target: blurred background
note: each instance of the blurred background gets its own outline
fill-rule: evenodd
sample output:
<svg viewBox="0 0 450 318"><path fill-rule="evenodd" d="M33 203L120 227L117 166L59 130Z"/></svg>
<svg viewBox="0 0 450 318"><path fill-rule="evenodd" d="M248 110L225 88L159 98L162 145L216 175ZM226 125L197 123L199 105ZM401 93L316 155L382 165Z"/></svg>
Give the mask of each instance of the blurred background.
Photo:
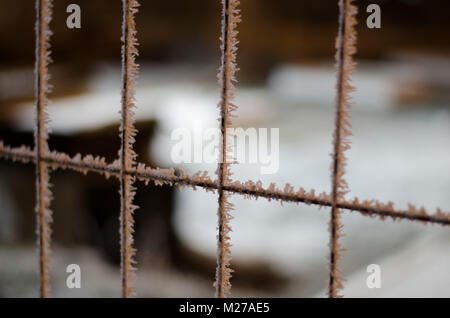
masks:
<svg viewBox="0 0 450 318"><path fill-rule="evenodd" d="M409 202L433 212L438 206L447 212L450 208L450 18L450 2L443 0L359 0L357 69L352 81L356 89L352 114L353 135L346 176L351 191L346 198L376 199L395 202L397 208L407 208ZM334 58L338 8L336 0L242 0L243 20L239 27L238 117L233 121L235 127L280 128L280 168L276 174L261 176L259 164L236 164L232 168L236 180L261 180L266 187L272 182L329 192L335 88ZM219 93L216 76L219 63L220 1L203 0L189 1L142 0L137 20L141 70L137 88L137 159L155 167L176 167L190 173L205 169L214 177L215 164L174 164L169 156L175 143L170 137L175 128L193 129L194 121L200 121L205 129L217 126ZM120 143L118 132L120 101L121 0L56 0L54 8L51 75L54 87L49 108L52 132L49 147L73 155L79 153L105 156L110 162L116 158ZM329 209L312 206L276 203L234 196L230 199L235 205L232 238L233 296L324 297L328 276L327 262ZM138 183L136 220L137 272L137 292L140 297L209 297L214 295L217 196L202 189L175 189ZM53 185L52 295L58 297L120 297L119 246L119 198L117 181L92 174L85 176L71 171L56 171L50 176ZM342 218L345 236L341 241L346 250L342 259L345 280L343 294L350 297L450 297L450 232L448 228L417 223L373 220L356 213L344 212ZM34 99L34 2L28 0L2 1L0 16L0 138L10 145L33 144ZM38 264L35 241L35 205L34 167L0 161L0 297L38 297ZM371 2L381 5L382 29L368 29L366 8ZM66 266L74 263L81 266L81 289L67 289L66 284ZM382 288L370 289L366 286L367 266L374 263L381 266ZM81 6L81 29L68 29L66 7L73 2Z"/></svg>

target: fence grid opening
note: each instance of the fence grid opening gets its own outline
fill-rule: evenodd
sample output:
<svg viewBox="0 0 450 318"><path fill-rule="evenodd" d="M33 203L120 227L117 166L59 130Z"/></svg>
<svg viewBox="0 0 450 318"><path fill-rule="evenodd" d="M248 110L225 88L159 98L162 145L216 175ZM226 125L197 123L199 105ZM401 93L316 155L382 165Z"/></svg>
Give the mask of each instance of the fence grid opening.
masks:
<svg viewBox="0 0 450 318"><path fill-rule="evenodd" d="M222 0L221 65L218 76L221 93L219 100L221 140L217 178L213 181L206 171L200 171L192 175L187 175L181 170L177 173L174 168L166 169L156 169L136 161L136 154L133 149L134 137L138 131L134 128L135 80L138 74L136 25L134 19L139 4L137 0L122 0L123 10L122 33L122 85L120 134L121 144L118 158L110 163L100 156L78 154L73 157L48 148L48 122L47 107L50 90L48 66L51 62L50 47L52 8L53 0L36 0L36 112L34 149L30 146L12 147L0 139L0 158L24 164L31 163L36 167L36 200L37 240L39 255L40 297L50 297L50 285L49 268L52 213L50 207L52 195L50 188L50 172L59 169L69 169L85 174L92 172L100 174L107 178L112 176L120 180L120 229L122 298L135 296L135 268L133 240L134 211L137 207L133 203L136 181L181 187L200 187L218 194L218 236L216 280L214 284L217 297L225 297L231 293L230 242L230 221L233 205L227 200L230 195L241 195L248 199L261 197L271 201L299 203L330 208L330 242L328 296L332 298L342 296L338 293L342 286L339 260L342 249L338 239L343 234L339 216L344 210L357 212L366 216L385 219L418 221L427 224L450 225L450 213L445 213L438 208L433 214L409 204L408 210L395 209L392 202L383 203L375 200L344 199L349 188L344 178L346 159L344 153L350 146L349 137L351 133L349 118L350 94L353 90L350 82L355 66L352 56L356 51L356 34L355 30L357 10L353 0L339 0L338 34L336 41L336 68L337 76L335 109L336 113L331 168L331 193L316 193L313 189L308 191L300 187L297 191L289 184L279 189L273 182L265 189L260 181L249 181L242 183L231 179L229 167L233 159L231 155L230 136L226 128L231 125L231 117L238 107L232 103L235 91L237 64L237 26L241 19L238 0Z"/></svg>

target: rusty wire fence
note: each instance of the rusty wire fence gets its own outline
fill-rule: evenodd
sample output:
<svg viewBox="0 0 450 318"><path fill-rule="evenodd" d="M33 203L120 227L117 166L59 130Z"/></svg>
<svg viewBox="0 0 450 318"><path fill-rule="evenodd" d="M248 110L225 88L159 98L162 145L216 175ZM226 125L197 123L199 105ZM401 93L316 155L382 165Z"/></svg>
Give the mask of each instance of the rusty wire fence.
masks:
<svg viewBox="0 0 450 318"><path fill-rule="evenodd" d="M118 158L110 163L101 157L90 154L71 156L48 148L48 117L46 111L50 89L49 79L50 47L52 8L52 0L36 0L36 112L34 148L26 145L15 148L8 146L7 141L0 141L0 158L21 163L33 163L36 169L36 200L37 238L39 253L40 297L50 297L50 281L49 272L51 225L52 221L50 172L59 169L69 169L83 173L94 172L108 178L112 176L119 179L121 204L120 221L122 297L134 297L135 266L133 240L133 212L137 208L133 203L136 181L181 187L200 187L218 194L218 237L217 264L215 288L217 297L224 297L230 294L231 284L230 220L233 207L227 198L231 195L241 195L248 199L260 197L276 201L330 207L331 215L329 226L330 239L328 297L340 297L339 291L342 287L339 260L341 249L339 239L342 234L340 215L344 210L357 212L365 216L415 221L450 226L450 213L445 213L438 208L434 214L410 204L407 210L397 210L392 202L383 203L373 200L345 199L348 188L344 178L345 157L344 153L349 147L348 136L352 133L349 121L350 94L353 89L350 84L351 74L355 67L352 56L356 51L356 36L355 29L357 9L352 0L339 0L338 34L336 42L336 111L331 168L332 192L318 194L313 190L308 191L302 188L296 190L288 183L281 189L273 183L265 189L259 181L238 182L231 179L229 169L232 159L227 127L231 125L230 119L237 108L233 103L237 47L237 26L241 19L238 0L222 0L221 67L218 76L221 92L219 106L220 111L221 151L215 181L205 172L201 171L189 176L174 169L155 169L137 161L133 147L134 137L137 131L134 127L134 89L138 66L135 62L137 54L137 42L134 18L139 5L137 0L123 0L122 55L122 88L120 137L122 141Z"/></svg>

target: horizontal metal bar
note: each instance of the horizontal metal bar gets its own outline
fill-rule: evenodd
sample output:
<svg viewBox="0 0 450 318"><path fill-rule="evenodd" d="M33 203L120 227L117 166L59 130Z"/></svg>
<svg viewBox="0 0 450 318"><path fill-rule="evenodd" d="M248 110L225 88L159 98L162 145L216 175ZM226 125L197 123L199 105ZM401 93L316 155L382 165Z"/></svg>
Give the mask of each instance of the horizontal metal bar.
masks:
<svg viewBox="0 0 450 318"><path fill-rule="evenodd" d="M402 220L418 221L426 223L438 224L446 226L450 226L450 214L442 212L439 208L433 216L429 214L423 209L418 209L411 205L408 210L395 210L392 203L385 204L374 201L365 201L361 202L357 199L350 201L342 201L337 204L339 208L360 213L365 216L378 217L382 219L388 218ZM288 186L283 190L276 188L273 183L267 190L259 184L251 181L243 183L237 181L223 186L225 191L255 198L263 197L269 200L317 205L321 207L331 207L331 201L328 194L324 193L318 195L312 190L308 192L301 190L295 193L292 187ZM176 175L174 169L153 169L138 162L137 167L125 171L126 174L134 176L141 181L147 182L151 180L158 184L166 184L182 186L199 187L213 191L218 189L217 182L212 180L204 173L199 173L189 176L184 174ZM66 154L53 151L41 159L55 169L69 169L84 173L93 172L105 175L106 177L113 176L120 178L120 166L118 162L108 164L103 158L90 155L70 157ZM14 148L5 145L0 140L0 158L25 163L36 163L36 155L34 151L25 146Z"/></svg>

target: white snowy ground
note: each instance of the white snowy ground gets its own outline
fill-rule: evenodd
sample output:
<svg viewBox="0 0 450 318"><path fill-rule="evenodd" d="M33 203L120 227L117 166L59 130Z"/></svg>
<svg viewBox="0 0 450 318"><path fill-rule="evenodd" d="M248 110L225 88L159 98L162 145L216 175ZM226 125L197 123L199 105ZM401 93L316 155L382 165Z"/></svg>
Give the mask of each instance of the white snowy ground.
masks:
<svg viewBox="0 0 450 318"><path fill-rule="evenodd" d="M396 208L406 208L408 202L433 211L437 207L450 211L450 108L419 107L414 110L399 110L395 104L395 89L397 81L417 76L414 69L388 64L367 65L362 63L353 80L357 89L352 115L353 135L346 176L351 192L346 197L396 202ZM240 108L234 121L234 127L249 127L280 128L280 169L275 175L260 175L259 166L246 164L233 166L234 178L241 180L262 180L265 186L274 180L281 188L287 182L296 187L313 188L320 192L330 190L330 157L334 116L333 106L335 78L332 65L319 67L283 66L273 73L266 87L239 87L236 103ZM341 241L346 249L342 261L345 276L348 280L344 293L350 296L412 296L419 295L450 296L450 276L449 229L408 222L379 221L345 211L342 218L345 236ZM238 261L262 260L293 280L280 296L325 296L323 289L327 280L328 229L329 210L301 205L270 203L264 199L248 200L234 195L231 200L235 205L232 239L233 258ZM138 118L157 118L160 122L158 135L152 146L152 153L163 166L172 166L170 151L175 142L170 140L170 132L177 127L190 128L195 120L202 119L203 127L216 127L218 90L214 84L215 74L206 70L197 71L191 68L171 70L144 67L137 90ZM69 132L118 121L120 77L115 69L106 69L101 77L94 79L91 92L79 97L54 101L50 110L53 130ZM216 196L201 190L182 189L178 194L176 224L179 234L191 247L214 257L216 250ZM365 286L366 266L372 263L381 264L383 288L371 291ZM184 164L179 166L189 173L202 169L214 173L216 165ZM19 116L29 117L20 123L23 128L31 127L33 119L29 104Z"/></svg>
<svg viewBox="0 0 450 318"><path fill-rule="evenodd" d="M433 232L425 233L417 237L404 248L379 258L377 261L381 268L381 284L380 288L367 288L366 281L369 274L365 269L355 271L349 276L343 292L346 297L441 297L450 298L450 291L448 287L450 264L448 259L450 254L450 231L447 229L441 229L435 228Z"/></svg>

